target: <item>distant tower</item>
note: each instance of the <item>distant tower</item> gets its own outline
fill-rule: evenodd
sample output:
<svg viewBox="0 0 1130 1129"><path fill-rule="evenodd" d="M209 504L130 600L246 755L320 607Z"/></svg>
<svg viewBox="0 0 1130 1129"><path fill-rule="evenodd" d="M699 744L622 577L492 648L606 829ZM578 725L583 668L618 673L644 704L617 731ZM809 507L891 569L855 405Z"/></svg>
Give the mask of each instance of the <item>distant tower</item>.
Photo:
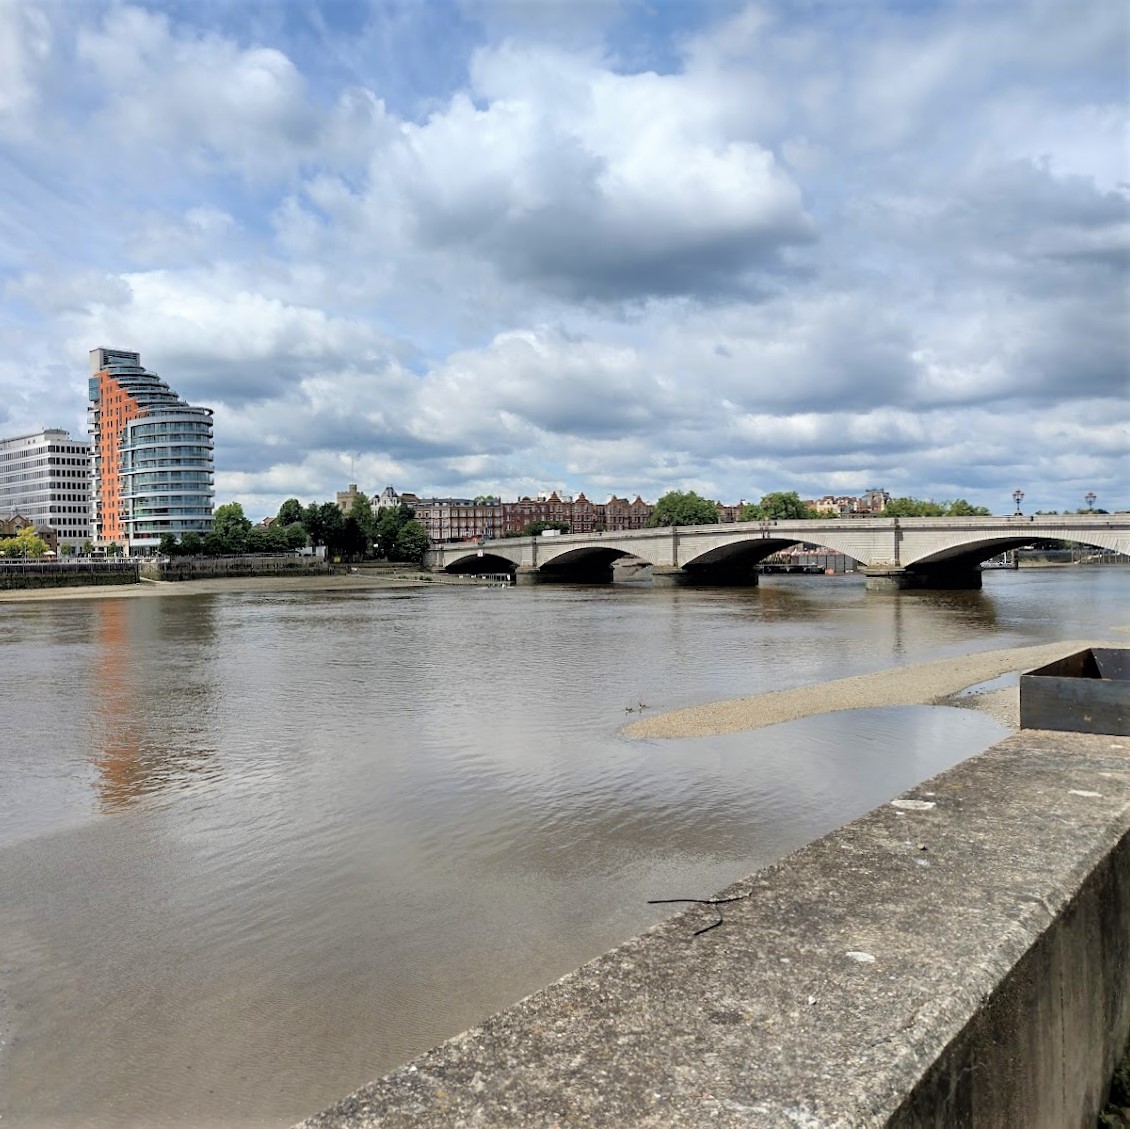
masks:
<svg viewBox="0 0 1130 1129"><path fill-rule="evenodd" d="M96 544L118 543L134 554L155 551L163 534L207 533L213 526L213 460L212 409L188 405L162 379L141 367L139 353L99 348L90 351L91 376L89 381L88 428L93 440L92 494L92 537Z"/></svg>

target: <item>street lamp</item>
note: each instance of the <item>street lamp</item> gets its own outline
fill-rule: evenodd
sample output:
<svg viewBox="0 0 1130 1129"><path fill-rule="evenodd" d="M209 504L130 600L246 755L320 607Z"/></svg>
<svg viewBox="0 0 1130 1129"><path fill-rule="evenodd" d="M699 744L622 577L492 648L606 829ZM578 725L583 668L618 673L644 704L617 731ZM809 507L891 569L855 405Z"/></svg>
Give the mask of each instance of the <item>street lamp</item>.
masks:
<svg viewBox="0 0 1130 1129"><path fill-rule="evenodd" d="M1012 494L1016 509L1015 512L1016 516L1022 516L1021 503L1024 497L1024 492L1019 489L1015 489Z"/></svg>
<svg viewBox="0 0 1130 1129"><path fill-rule="evenodd" d="M1093 512L1094 503L1097 499L1096 495L1093 491L1089 491L1084 497L1084 499L1087 503L1089 512Z"/></svg>

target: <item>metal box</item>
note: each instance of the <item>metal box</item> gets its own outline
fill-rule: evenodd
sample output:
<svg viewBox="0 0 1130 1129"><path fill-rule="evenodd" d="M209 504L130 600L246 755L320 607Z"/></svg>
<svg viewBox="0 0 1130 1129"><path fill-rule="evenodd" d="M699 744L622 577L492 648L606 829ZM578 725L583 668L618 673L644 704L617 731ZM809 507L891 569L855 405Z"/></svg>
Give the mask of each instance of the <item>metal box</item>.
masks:
<svg viewBox="0 0 1130 1129"><path fill-rule="evenodd" d="M1020 678L1020 728L1109 734L1130 736L1130 648L1095 648L1083 650L1022 674Z"/></svg>

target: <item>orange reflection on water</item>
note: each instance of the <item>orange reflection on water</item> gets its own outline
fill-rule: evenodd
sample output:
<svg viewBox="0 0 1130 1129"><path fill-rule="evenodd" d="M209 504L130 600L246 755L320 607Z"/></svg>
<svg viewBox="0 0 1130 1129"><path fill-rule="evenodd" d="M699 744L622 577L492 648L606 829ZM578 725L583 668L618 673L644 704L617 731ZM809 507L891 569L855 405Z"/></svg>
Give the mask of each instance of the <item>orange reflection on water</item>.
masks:
<svg viewBox="0 0 1130 1129"><path fill-rule="evenodd" d="M219 768L213 751L186 745L182 735L171 731L167 724L170 702L162 701L159 711L153 699L154 688L144 660L147 641L161 634L162 619L150 601L107 599L99 602L95 635L97 651L91 718L92 748L90 758L98 773L96 785L101 810L108 813L126 808L146 796L181 787L201 774L215 775ZM162 680L162 695L167 699L171 688ZM194 697L191 688L180 690L188 698Z"/></svg>

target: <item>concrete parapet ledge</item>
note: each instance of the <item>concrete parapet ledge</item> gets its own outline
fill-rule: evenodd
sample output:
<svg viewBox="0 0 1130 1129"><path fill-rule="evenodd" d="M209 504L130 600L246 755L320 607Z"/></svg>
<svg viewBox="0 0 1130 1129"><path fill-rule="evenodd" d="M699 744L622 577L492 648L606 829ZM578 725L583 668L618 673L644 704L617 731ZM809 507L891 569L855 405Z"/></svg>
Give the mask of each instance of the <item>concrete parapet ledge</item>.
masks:
<svg viewBox="0 0 1130 1129"><path fill-rule="evenodd" d="M303 1129L506 1127L985 1125L1062 1126L1093 1124L1130 1025L1130 739L1027 731L948 771L718 895L741 900L682 912L303 1123ZM722 912L725 924L695 937ZM656 891L656 895L700 895L701 891Z"/></svg>

